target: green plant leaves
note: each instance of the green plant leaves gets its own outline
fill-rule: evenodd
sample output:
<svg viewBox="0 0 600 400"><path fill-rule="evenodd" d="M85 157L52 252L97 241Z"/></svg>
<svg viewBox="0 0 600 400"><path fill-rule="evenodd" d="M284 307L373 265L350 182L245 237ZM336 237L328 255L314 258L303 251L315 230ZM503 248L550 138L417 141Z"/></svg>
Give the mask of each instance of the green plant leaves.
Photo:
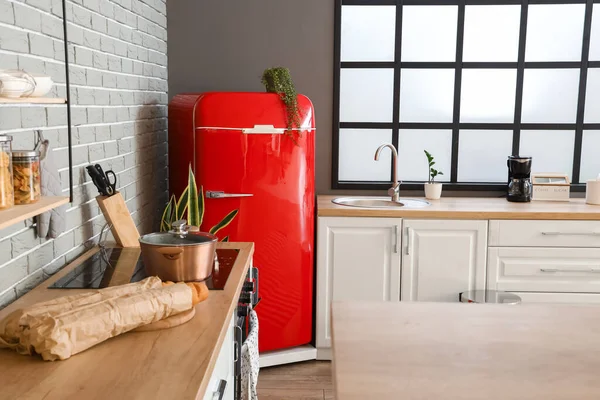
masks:
<svg viewBox="0 0 600 400"><path fill-rule="evenodd" d="M443 172L437 170L432 167L437 163L435 163L434 158L431 153L430 154L427 150L423 150L426 156L428 161L429 173L429 182L433 182L436 176L441 175L443 175Z"/></svg>
<svg viewBox="0 0 600 400"><path fill-rule="evenodd" d="M297 141L292 135L294 127L301 128L301 113L298 104L298 96L289 69L282 67L275 67L264 70L261 81L265 86L267 92L272 93L278 93L286 108L286 121L287 127L286 134L298 145Z"/></svg>
<svg viewBox="0 0 600 400"><path fill-rule="evenodd" d="M188 188L187 192L188 196L188 209L187 215L188 225L195 226L199 227L201 222L199 208L199 199L197 186L195 181L195 177L192 170L191 165L189 169L188 180Z"/></svg>
<svg viewBox="0 0 600 400"><path fill-rule="evenodd" d="M174 220L176 210L176 205L177 201L173 194L166 206L162 216L161 221L160 231L163 232L169 231L171 229L171 225Z"/></svg>
<svg viewBox="0 0 600 400"><path fill-rule="evenodd" d="M237 209L232 211L228 214L217 224L211 228L209 232L212 234L216 234L217 232L225 227L230 224L233 219L235 218L238 213L239 209L238 211Z"/></svg>
<svg viewBox="0 0 600 400"><path fill-rule="evenodd" d="M175 220L179 220L183 218L187 210L187 208L189 199L188 197L189 187L190 186L186 187L184 191L176 205L176 207Z"/></svg>
<svg viewBox="0 0 600 400"><path fill-rule="evenodd" d="M188 176L188 184L178 201L174 194L170 199L165 208L162 215L160 229L162 231L167 231L171 230L171 225L174 221L186 218L189 225L200 227L203 221L205 206L204 192L202 185L198 191L194 174L190 164ZM236 209L227 214L221 221L210 229L210 233L215 234L222 229L231 223L237 215L239 210ZM222 242L229 242L229 235L222 239Z"/></svg>

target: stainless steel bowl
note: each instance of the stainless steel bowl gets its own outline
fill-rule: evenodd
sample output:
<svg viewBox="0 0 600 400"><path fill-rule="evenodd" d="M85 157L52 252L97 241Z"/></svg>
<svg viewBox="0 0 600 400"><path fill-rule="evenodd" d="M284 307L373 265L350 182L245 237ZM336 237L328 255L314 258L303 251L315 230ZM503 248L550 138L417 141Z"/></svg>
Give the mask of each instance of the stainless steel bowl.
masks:
<svg viewBox="0 0 600 400"><path fill-rule="evenodd" d="M202 281L211 276L216 252L217 237L211 233L197 232L181 234L171 232L164 233L153 233L141 236L139 240L145 268L148 276L157 276L164 281Z"/></svg>

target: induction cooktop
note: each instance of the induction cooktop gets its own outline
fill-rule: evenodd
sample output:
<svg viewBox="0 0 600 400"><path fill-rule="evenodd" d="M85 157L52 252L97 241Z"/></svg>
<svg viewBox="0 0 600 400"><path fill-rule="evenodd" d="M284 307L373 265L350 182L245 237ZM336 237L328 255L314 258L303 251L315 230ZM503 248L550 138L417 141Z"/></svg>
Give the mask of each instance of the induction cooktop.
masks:
<svg viewBox="0 0 600 400"><path fill-rule="evenodd" d="M147 277L140 250L128 248L103 248L76 267L70 272L49 287L51 289L98 289L141 281ZM237 249L216 249L218 262L211 275L205 282L209 290L222 290L225 285L239 252Z"/></svg>

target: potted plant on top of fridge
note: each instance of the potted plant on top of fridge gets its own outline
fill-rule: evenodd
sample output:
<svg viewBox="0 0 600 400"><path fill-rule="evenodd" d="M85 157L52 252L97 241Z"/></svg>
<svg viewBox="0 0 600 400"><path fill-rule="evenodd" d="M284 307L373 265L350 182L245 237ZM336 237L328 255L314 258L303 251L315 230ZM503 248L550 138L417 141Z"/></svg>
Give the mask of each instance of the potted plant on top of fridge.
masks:
<svg viewBox="0 0 600 400"><path fill-rule="evenodd" d="M439 175L443 175L443 172L438 170L433 167L435 164L434 157L426 150L424 150L428 163L428 182L424 184L425 196L427 199L434 200L440 199L442 191L442 183L434 182L435 177Z"/></svg>
<svg viewBox="0 0 600 400"><path fill-rule="evenodd" d="M286 122L287 126L286 133L297 145L297 141L293 135L294 128L301 128L301 113L298 104L298 96L289 69L282 67L267 68L263 73L261 80L265 87L267 92L278 94L285 106L286 112ZM298 129L298 134L301 134Z"/></svg>

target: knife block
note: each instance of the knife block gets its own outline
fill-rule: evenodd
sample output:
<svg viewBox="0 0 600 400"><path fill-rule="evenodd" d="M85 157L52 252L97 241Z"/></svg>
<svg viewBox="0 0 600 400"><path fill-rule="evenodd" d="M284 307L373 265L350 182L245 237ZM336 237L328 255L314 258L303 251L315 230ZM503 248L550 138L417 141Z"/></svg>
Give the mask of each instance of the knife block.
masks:
<svg viewBox="0 0 600 400"><path fill-rule="evenodd" d="M128 209L120 192L116 192L113 196L97 196L96 199L106 219L112 226L111 230L118 245L128 248L140 247L139 240L140 235Z"/></svg>

